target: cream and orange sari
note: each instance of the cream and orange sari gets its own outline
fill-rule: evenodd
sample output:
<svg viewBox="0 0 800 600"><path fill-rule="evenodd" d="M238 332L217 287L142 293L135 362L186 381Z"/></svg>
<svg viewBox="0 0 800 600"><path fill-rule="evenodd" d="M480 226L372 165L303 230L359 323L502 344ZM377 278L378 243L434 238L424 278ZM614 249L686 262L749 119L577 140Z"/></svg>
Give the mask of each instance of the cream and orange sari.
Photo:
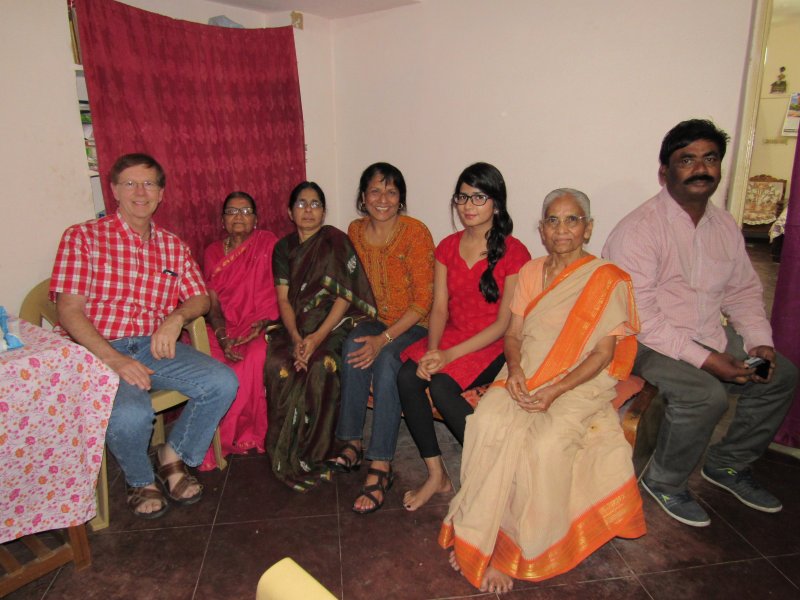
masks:
<svg viewBox="0 0 800 600"><path fill-rule="evenodd" d="M629 374L636 351L635 334L639 327L629 276L612 264L588 255L566 268L546 290L541 291L542 258L531 262L520 273L538 281L538 290L525 309L521 363L531 391L554 382L576 367L605 335L618 335L617 347L611 365L599 375L557 398L546 413L528 413L519 408L505 390L505 367L467 421L461 473L462 487L452 501L438 540L444 548L453 546L461 571L472 584L479 588L488 564L516 579L543 580L570 570L613 537L639 537L646 532L641 502L631 460L631 448L624 437L613 405L615 383ZM518 283L517 293L537 287Z"/></svg>

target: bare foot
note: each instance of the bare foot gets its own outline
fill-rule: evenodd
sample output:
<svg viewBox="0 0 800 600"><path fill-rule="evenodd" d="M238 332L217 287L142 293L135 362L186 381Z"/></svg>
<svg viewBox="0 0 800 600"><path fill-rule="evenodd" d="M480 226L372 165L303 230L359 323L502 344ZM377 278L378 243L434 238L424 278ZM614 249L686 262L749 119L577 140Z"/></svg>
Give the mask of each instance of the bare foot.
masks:
<svg viewBox="0 0 800 600"><path fill-rule="evenodd" d="M180 457L168 443L164 443L159 449L157 453L157 459L158 465L166 465L176 461L181 461ZM200 493L203 486L195 481L186 487L186 488L180 496L181 499L191 498ZM176 484L185 476L181 472L172 474L167 477L167 483L171 494Z"/></svg>
<svg viewBox="0 0 800 600"><path fill-rule="evenodd" d="M446 493L452 491L453 487L447 475L443 472L435 474L430 474L422 486L414 490L410 490L405 493L403 499L404 508L409 511L414 511L418 509L428 502L433 495L439 493Z"/></svg>
<svg viewBox="0 0 800 600"><path fill-rule="evenodd" d="M509 592L513 587L513 579L490 565L488 565L481 584L480 591L486 592L503 593Z"/></svg>
<svg viewBox="0 0 800 600"><path fill-rule="evenodd" d="M455 554L455 550L452 550L449 557L449 562L454 571L460 573L461 571L460 567L457 561L456 555Z"/></svg>

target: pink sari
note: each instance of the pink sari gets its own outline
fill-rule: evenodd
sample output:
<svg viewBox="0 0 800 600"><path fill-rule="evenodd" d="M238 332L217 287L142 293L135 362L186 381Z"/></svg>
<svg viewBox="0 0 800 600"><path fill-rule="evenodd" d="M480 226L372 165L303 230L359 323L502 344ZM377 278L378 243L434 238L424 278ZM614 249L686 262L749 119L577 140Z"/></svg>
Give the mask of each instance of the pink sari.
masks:
<svg viewBox="0 0 800 600"><path fill-rule="evenodd" d="M217 294L226 322L227 335L233 338L245 335L255 321L278 318L277 298L274 287L272 271L272 252L277 239L271 232L255 230L242 245L226 256L221 241L214 242L205 251L204 274L208 287ZM231 367L238 377L241 386L231 407L219 424L223 454L244 453L254 448L260 453L265 452L265 440L267 429L267 409L263 373L267 344L262 335L235 349L245 358L237 362L227 361L209 325L209 339L212 356ZM216 467L213 451L210 447L199 470L210 470Z"/></svg>

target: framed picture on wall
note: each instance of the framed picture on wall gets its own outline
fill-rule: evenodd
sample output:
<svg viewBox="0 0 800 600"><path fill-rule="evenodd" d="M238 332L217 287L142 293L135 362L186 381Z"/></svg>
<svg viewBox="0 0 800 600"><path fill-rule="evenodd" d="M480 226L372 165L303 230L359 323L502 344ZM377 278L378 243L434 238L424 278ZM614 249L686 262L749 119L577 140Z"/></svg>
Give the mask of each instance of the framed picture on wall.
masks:
<svg viewBox="0 0 800 600"><path fill-rule="evenodd" d="M782 130L782 135L798 137L798 126L800 123L800 92L795 92L790 95L787 111Z"/></svg>

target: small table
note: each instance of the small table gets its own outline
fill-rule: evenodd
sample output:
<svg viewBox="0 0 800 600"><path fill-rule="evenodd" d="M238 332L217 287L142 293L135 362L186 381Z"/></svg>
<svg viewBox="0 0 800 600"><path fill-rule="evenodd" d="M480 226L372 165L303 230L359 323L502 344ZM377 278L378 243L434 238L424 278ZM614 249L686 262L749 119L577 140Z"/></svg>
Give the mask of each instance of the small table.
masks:
<svg viewBox="0 0 800 600"><path fill-rule="evenodd" d="M38 558L22 567L6 549L0 546L0 563L7 572L0 582L0 596L73 559L78 569L91 563L84 525L95 513L95 489L104 449L105 433L119 381L117 374L84 348L57 334L11 317L18 324L25 347L0 353L0 466L0 543L20 539ZM52 550L35 538L35 533L68 527L68 539L64 546Z"/></svg>

